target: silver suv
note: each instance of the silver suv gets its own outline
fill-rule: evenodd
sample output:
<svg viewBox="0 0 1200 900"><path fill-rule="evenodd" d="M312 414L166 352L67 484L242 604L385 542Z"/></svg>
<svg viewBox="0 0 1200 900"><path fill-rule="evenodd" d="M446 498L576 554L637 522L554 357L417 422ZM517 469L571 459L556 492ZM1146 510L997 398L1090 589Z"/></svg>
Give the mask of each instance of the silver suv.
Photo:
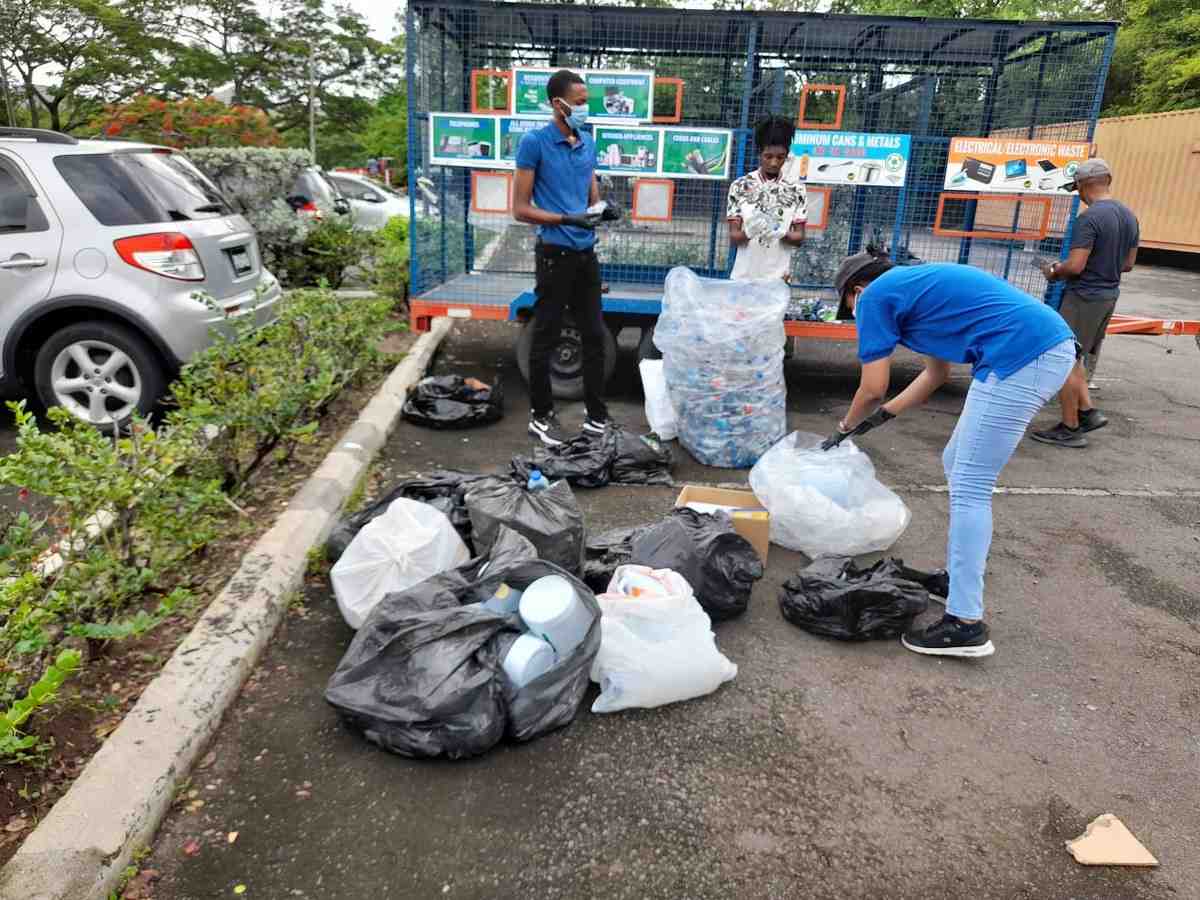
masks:
<svg viewBox="0 0 1200 900"><path fill-rule="evenodd" d="M55 132L0 127L0 394L32 397L45 406L63 406L74 415L108 431L153 408L182 364L211 342L213 333L234 316L252 314L262 324L270 319L281 293L277 280L262 267L256 236L248 222L233 212L214 185L181 154L159 146L101 141L81 141Z"/></svg>

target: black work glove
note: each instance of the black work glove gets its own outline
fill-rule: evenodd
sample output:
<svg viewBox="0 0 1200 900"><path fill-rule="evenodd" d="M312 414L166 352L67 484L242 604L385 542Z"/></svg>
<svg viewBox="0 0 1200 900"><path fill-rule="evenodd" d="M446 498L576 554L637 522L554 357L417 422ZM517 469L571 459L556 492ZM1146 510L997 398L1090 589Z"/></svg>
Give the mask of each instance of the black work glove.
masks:
<svg viewBox="0 0 1200 900"><path fill-rule="evenodd" d="M606 222L617 221L621 219L622 211L610 202L601 213L601 219Z"/></svg>
<svg viewBox="0 0 1200 900"><path fill-rule="evenodd" d="M842 441L851 436L864 434L896 417L881 406L852 430L843 432L839 429L821 444L821 450L826 451L839 445Z"/></svg>
<svg viewBox="0 0 1200 900"><path fill-rule="evenodd" d="M592 214L582 213L582 214L562 215L562 224L566 226L570 226L593 230L597 227L602 217L602 213Z"/></svg>

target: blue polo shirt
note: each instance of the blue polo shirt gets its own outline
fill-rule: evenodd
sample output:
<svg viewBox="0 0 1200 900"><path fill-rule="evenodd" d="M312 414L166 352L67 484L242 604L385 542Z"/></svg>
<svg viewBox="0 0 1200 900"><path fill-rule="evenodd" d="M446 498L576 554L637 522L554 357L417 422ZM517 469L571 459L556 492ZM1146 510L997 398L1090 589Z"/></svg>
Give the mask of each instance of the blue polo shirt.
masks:
<svg viewBox="0 0 1200 900"><path fill-rule="evenodd" d="M590 190L595 176L596 155L594 141L590 133L578 132L579 140L572 146L553 121L543 128L526 133L522 138L516 154L517 169L534 171L532 198L538 209L567 215L584 213L589 205ZM597 237L593 230L570 226L538 226L538 233L543 242L576 250L587 250L594 246Z"/></svg>
<svg viewBox="0 0 1200 900"><path fill-rule="evenodd" d="M1013 374L1046 351L1075 336L1058 312L988 272L963 264L935 263L893 268L868 285L858 299L854 313L859 342L859 358L864 364L890 356L898 343L918 353L954 363L971 363L974 377L983 382L993 371L1001 380Z"/></svg>

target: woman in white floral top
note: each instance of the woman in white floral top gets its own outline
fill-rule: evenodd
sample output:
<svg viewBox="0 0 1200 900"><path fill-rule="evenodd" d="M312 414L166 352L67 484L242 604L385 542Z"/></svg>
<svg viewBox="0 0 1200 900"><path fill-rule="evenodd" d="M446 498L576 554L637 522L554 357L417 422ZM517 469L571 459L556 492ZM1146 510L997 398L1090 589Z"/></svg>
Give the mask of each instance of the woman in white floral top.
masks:
<svg viewBox="0 0 1200 900"><path fill-rule="evenodd" d="M732 182L728 195L727 216L731 241L738 249L731 277L742 281L789 277L792 250L802 244L805 234L806 200L803 182L806 159L802 159L799 166L786 167L795 126L783 116L771 116L756 125L755 140L759 155L760 168Z"/></svg>

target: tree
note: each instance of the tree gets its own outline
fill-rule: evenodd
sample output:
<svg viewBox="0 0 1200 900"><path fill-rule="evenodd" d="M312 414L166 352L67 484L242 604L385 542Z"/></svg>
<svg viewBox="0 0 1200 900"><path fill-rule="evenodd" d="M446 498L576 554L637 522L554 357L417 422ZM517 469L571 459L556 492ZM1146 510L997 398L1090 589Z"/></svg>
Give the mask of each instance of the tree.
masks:
<svg viewBox="0 0 1200 900"><path fill-rule="evenodd" d="M1200 107L1200 7L1192 0L1128 0L1129 24L1118 33L1118 41L1106 93L1104 111L1108 115L1156 112Z"/></svg>
<svg viewBox="0 0 1200 900"><path fill-rule="evenodd" d="M104 136L166 145L180 149L204 147L230 147L243 146L270 147L282 144L280 136L262 111L251 107L227 105L211 97L200 99L166 100L150 96L141 96L128 103L108 107L104 114L91 122L91 129Z"/></svg>
<svg viewBox="0 0 1200 900"><path fill-rule="evenodd" d="M172 0L7 0L3 25L6 39L0 46L6 69L16 81L33 127L40 127L46 119L53 130L71 132L87 124L106 104L116 103L159 85L162 66L172 46L164 21L166 5ZM57 82L50 88L41 82L49 76Z"/></svg>

